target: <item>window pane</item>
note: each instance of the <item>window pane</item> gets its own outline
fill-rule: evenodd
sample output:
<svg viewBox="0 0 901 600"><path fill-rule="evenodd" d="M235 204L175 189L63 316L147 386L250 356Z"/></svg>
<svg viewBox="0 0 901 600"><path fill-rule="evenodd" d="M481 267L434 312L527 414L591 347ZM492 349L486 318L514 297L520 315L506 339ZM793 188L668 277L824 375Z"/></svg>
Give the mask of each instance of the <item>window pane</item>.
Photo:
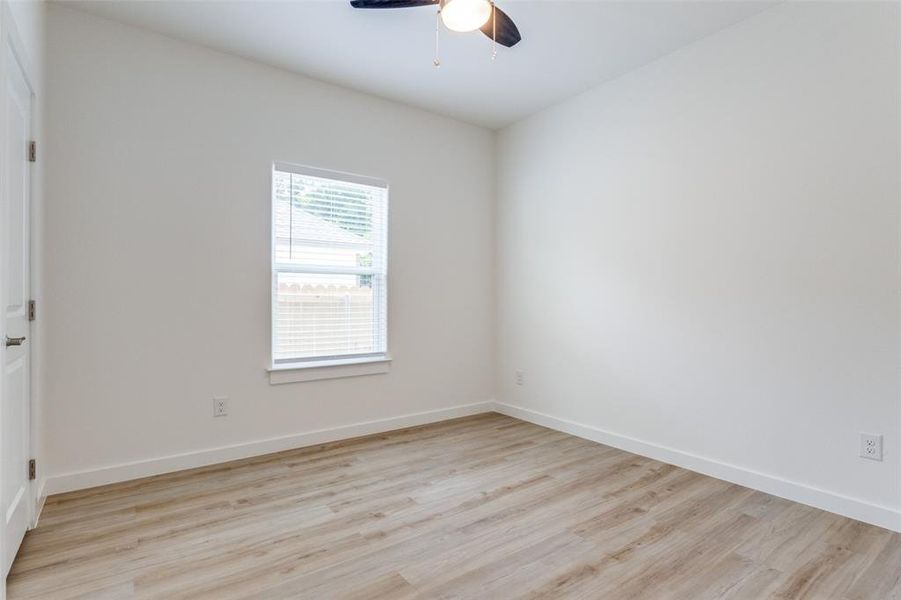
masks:
<svg viewBox="0 0 901 600"><path fill-rule="evenodd" d="M376 353L385 352L383 336L380 329L384 318L383 276L379 275L334 275L278 273L276 277L275 332L274 360L278 361L322 357Z"/></svg>
<svg viewBox="0 0 901 600"><path fill-rule="evenodd" d="M274 172L275 230L275 261L326 266L362 266L359 261L368 260L371 265L374 260L381 264L384 245L384 189L278 171Z"/></svg>
<svg viewBox="0 0 901 600"><path fill-rule="evenodd" d="M386 292L387 189L338 173L331 179L327 171L289 165L281 166L273 172L273 361L285 362L356 355L384 354L386 350Z"/></svg>

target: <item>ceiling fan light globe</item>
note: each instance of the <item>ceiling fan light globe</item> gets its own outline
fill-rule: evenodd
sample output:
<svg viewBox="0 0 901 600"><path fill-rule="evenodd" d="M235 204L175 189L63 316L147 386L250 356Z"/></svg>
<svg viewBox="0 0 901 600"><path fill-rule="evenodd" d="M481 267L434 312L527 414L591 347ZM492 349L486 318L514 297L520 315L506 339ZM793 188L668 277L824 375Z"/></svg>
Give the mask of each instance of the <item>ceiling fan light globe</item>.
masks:
<svg viewBox="0 0 901 600"><path fill-rule="evenodd" d="M488 0L446 0L441 10L441 17L443 22L448 29L458 32L469 32L479 29L490 19L492 7Z"/></svg>

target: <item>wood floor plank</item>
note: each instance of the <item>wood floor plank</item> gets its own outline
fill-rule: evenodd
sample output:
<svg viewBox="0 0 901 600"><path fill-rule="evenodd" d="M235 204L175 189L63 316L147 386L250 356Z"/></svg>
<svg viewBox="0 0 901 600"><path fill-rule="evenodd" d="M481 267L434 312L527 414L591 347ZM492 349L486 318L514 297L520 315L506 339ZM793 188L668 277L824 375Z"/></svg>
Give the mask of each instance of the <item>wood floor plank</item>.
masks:
<svg viewBox="0 0 901 600"><path fill-rule="evenodd" d="M382 598L580 598L721 599L798 598L857 600L884 600L901 595L901 535L498 414L486 414L49 497L38 528L28 533L8 579L9 598L97 599Z"/></svg>

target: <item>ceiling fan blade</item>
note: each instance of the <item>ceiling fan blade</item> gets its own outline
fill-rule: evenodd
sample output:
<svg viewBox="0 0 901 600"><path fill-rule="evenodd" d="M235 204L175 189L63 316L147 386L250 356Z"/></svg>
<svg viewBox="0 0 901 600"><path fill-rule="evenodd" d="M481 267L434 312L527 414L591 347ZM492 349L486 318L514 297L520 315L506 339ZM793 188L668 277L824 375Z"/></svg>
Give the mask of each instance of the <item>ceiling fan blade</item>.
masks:
<svg viewBox="0 0 901 600"><path fill-rule="evenodd" d="M495 28L494 21L496 20L496 42L507 47L511 47L518 43L521 39L520 32L510 17L500 9L495 6L491 17L486 24L479 29L488 37L494 39L495 33Z"/></svg>
<svg viewBox="0 0 901 600"><path fill-rule="evenodd" d="M350 5L355 8L372 9L382 9L405 8L428 6L438 4L439 0L351 0Z"/></svg>

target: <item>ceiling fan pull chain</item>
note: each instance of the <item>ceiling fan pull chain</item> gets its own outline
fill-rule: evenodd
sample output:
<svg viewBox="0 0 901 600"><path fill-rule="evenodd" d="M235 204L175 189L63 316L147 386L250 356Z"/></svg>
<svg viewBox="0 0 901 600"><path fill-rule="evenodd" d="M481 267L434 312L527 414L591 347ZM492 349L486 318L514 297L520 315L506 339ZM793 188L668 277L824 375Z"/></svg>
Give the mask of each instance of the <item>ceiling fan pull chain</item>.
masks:
<svg viewBox="0 0 901 600"><path fill-rule="evenodd" d="M497 54L497 47L496 24L496 10L495 1L491 0L491 8L492 30L493 49L491 61L495 61Z"/></svg>
<svg viewBox="0 0 901 600"><path fill-rule="evenodd" d="M438 9L436 15L435 42L435 56L433 61L433 65L436 69L440 68L441 64L439 57L439 37L441 17L441 6L439 2Z"/></svg>

